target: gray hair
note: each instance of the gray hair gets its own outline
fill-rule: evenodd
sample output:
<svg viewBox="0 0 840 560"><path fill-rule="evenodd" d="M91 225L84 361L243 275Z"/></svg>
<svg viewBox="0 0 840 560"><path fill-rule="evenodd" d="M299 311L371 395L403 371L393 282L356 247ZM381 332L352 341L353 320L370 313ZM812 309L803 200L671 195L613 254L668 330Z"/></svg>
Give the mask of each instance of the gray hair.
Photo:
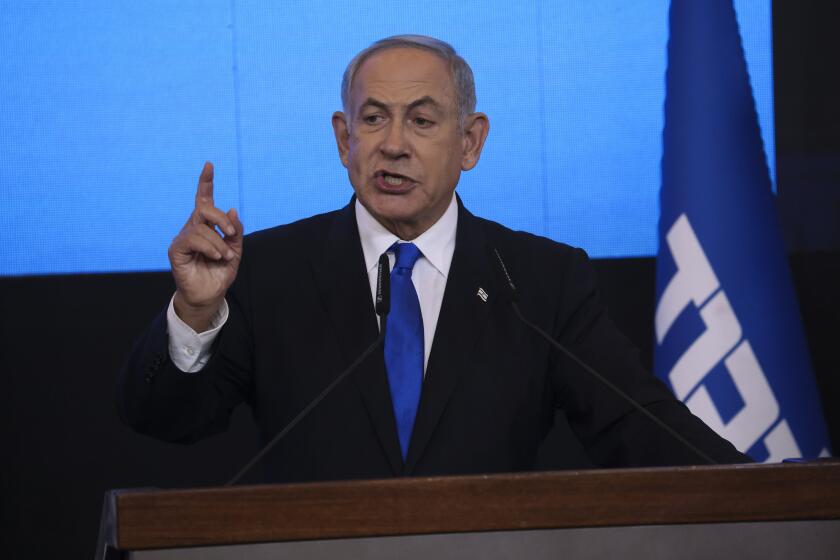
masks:
<svg viewBox="0 0 840 560"><path fill-rule="evenodd" d="M458 55L454 48L446 42L431 37L420 35L397 35L379 40L360 52L350 61L343 75L341 87L341 96L344 112L348 111L350 93L355 75L364 61L376 52L393 48L413 48L428 51L438 56L449 64L455 86L459 123L463 126L464 119L476 109L476 97L473 73L470 67L462 57Z"/></svg>

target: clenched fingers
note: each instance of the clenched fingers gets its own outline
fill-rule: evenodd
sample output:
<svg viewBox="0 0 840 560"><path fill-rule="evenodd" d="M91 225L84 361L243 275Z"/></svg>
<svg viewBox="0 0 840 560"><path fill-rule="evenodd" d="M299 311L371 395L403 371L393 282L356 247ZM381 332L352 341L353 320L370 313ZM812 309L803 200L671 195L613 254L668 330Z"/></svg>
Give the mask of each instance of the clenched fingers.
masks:
<svg viewBox="0 0 840 560"><path fill-rule="evenodd" d="M211 261L218 261L223 257L212 241L192 232L192 234L183 234L178 236L170 247L170 256L173 265L182 265L193 260L198 254Z"/></svg>
<svg viewBox="0 0 840 560"><path fill-rule="evenodd" d="M208 224L212 227L217 227L227 235L236 235L237 231L228 215L212 205L204 204L196 207L190 219L192 225Z"/></svg>
<svg viewBox="0 0 840 560"><path fill-rule="evenodd" d="M216 231L205 225L199 225L194 227L188 235L200 237L210 243L215 250L214 257L216 260L223 258L226 260L232 260L236 255L229 245Z"/></svg>
<svg viewBox="0 0 840 560"><path fill-rule="evenodd" d="M191 254L196 253L201 254L209 260L219 260L223 259L229 261L235 258L241 251L242 236L237 235L222 237L214 228L206 224L196 224L188 223L174 240L170 248L170 258L174 258L178 261L184 263L192 259Z"/></svg>

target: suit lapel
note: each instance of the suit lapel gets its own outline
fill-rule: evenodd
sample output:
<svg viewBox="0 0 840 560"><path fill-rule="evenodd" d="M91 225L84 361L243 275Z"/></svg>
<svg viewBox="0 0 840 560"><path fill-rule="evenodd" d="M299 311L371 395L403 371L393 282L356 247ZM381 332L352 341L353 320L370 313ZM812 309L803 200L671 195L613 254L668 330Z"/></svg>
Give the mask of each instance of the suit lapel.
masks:
<svg viewBox="0 0 840 560"><path fill-rule="evenodd" d="M354 200L337 214L331 226L321 257L313 256L314 276L326 310L332 322L346 366L366 349L380 333L370 296L370 288L355 217ZM399 474L403 467L383 358L381 350L367 358L351 376L360 392L385 454L395 475Z"/></svg>
<svg viewBox="0 0 840 560"><path fill-rule="evenodd" d="M455 249L437 325L405 467L404 474L411 474L422 455L455 388L459 379L469 367L477 337L483 328L491 305L497 293L483 230L478 220L462 207L459 198L459 213ZM485 292L486 301L479 294L479 288Z"/></svg>

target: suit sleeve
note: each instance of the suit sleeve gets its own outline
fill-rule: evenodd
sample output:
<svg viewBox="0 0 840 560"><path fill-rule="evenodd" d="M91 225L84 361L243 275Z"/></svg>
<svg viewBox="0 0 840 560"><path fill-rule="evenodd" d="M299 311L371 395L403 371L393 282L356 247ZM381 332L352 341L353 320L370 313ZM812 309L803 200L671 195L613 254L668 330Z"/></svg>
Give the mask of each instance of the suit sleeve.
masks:
<svg viewBox="0 0 840 560"><path fill-rule="evenodd" d="M231 412L238 404L251 398L253 353L249 322L249 301L246 263L243 258L237 278L226 297L229 307L229 316L213 344L212 355L205 367L198 373L186 373L177 368L169 355L166 310L162 311L136 343L119 376L117 387L117 405L122 420L137 431L170 442L189 443L225 430L228 425Z"/></svg>
<svg viewBox="0 0 840 560"><path fill-rule="evenodd" d="M564 267L562 297L555 320L554 332L556 339L665 423L718 463L750 462L749 458L739 452L727 441L717 435L675 398L667 386L641 366L638 350L619 331L609 318L597 292L594 271L585 253L575 249ZM558 405L565 411L571 427L594 462L601 466L639 466L703 464L704 460L591 375L565 357L558 359L553 368L553 382Z"/></svg>

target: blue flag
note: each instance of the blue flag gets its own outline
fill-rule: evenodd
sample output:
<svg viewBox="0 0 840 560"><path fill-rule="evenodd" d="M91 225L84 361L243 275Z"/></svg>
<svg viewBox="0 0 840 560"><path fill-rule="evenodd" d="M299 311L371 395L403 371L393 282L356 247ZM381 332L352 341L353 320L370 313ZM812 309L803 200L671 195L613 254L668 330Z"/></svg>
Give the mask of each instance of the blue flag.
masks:
<svg viewBox="0 0 840 560"><path fill-rule="evenodd" d="M672 0L668 50L657 286L655 372L689 408L712 428L757 461L776 462L786 458L826 456L831 452L779 229L774 198L738 26L732 0Z"/></svg>

